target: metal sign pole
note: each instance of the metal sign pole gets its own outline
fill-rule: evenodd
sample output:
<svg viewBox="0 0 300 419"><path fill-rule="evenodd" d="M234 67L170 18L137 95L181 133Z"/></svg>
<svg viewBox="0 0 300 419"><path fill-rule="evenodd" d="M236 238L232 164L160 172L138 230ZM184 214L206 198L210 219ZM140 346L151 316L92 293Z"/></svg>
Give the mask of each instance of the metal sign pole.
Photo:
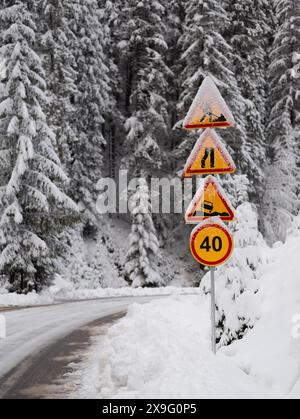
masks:
<svg viewBox="0 0 300 419"><path fill-rule="evenodd" d="M215 303L215 268L211 268L211 325L212 331L211 335L212 343L212 350L215 355L216 353L216 322Z"/></svg>

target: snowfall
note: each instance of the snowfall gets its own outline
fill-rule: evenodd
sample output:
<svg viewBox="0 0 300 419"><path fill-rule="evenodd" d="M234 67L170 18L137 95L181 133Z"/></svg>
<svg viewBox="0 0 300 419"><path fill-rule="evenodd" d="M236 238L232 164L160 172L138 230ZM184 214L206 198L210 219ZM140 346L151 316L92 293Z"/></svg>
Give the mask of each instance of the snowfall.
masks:
<svg viewBox="0 0 300 419"><path fill-rule="evenodd" d="M260 290L256 295L257 303L260 308L258 319L254 327L241 339L228 346L219 348L216 356L211 352L210 333L210 299L208 295L174 295L142 305L133 303L125 317L109 328L102 336L98 337L91 353L87 360L73 372L73 379L80 383L80 389L71 397L88 398L137 398L257 399L300 398L300 235L298 230L296 235L291 234L284 245L279 243L272 248L265 247L263 256L266 262L260 269Z"/></svg>

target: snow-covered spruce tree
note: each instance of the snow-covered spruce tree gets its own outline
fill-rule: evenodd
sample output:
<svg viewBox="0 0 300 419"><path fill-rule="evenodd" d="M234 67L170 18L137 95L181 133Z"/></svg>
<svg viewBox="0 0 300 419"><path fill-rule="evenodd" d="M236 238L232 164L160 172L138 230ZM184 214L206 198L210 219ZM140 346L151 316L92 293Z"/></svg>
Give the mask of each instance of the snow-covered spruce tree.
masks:
<svg viewBox="0 0 300 419"><path fill-rule="evenodd" d="M242 338L246 332L254 326L260 315L259 309L260 305L257 295L260 287L259 280L260 275L259 270L264 263L262 250L266 245L264 240L258 229L258 214L257 209L253 204L249 203L249 198L248 194L249 182L247 175L234 175L226 177L223 181L223 185L228 192L228 196L232 204L236 209L236 222L230 224L230 228L234 236L235 244L235 249L232 257L227 264L218 268L218 282L216 303L218 331L217 338L220 346L228 345L234 340ZM201 282L200 286L205 293L210 291L210 275L208 274Z"/></svg>
<svg viewBox="0 0 300 419"><path fill-rule="evenodd" d="M57 146L59 157L67 171L72 162L72 159L70 147L77 141L75 126L81 118L76 114L75 101L75 95L77 92L77 87L75 83L77 75L76 70L76 62L73 51L70 47L70 43L74 40L74 35L70 28L70 19L72 16L72 0L39 0L37 7L39 18L37 22L40 41L39 49L46 75L47 85L47 94L49 98L48 105L46 109L47 119L57 138Z"/></svg>
<svg viewBox="0 0 300 419"><path fill-rule="evenodd" d="M170 143L170 150L173 151L182 135L180 130L175 131L174 128L178 121L178 113L177 104L181 90L180 81L180 75L182 71L182 63L180 60L181 52L178 46L178 42L183 33L185 14L185 8L184 6L185 0L170 0L168 3L168 10L166 18L166 26L167 30L166 35L166 40L168 45L168 49L166 57L166 61L169 67L172 71L173 75L170 79L168 93L167 97L171 122L171 129L173 130Z"/></svg>
<svg viewBox="0 0 300 419"><path fill-rule="evenodd" d="M151 207L149 203L149 190L145 179L140 179L139 183L135 191L132 195L130 201L130 208L132 216L132 227L130 237L130 244L128 252L126 256L125 269L125 280L133 287L144 287L164 285L164 281L156 270L160 259L159 243L157 239L151 213Z"/></svg>
<svg viewBox="0 0 300 419"><path fill-rule="evenodd" d="M294 60L300 49L300 7L299 2L291 0L277 0L276 5L276 18L277 26L273 44L270 55L271 61L268 71L268 100L267 104L269 121L267 130L269 165L267 173L267 182L262 209L262 219L264 231L269 242L273 243L278 240L285 240L287 230L292 222L292 217L298 214L300 205L299 194L299 183L300 179L299 172L299 137L300 115L300 77L294 70Z"/></svg>
<svg viewBox="0 0 300 419"><path fill-rule="evenodd" d="M5 63L5 73L1 83L0 106L0 122L1 126L0 147L1 180L0 197L0 253L0 270L8 279L11 291L26 292L33 290L39 291L50 282L57 268L55 260L63 251L58 235L67 225L71 225L76 215L76 207L72 200L61 190L67 180L54 149L55 137L48 125L43 109L47 103L45 78L40 59L34 50L36 38L35 26L26 1L16 1L0 10L1 43L0 54Z"/></svg>
<svg viewBox="0 0 300 419"><path fill-rule="evenodd" d="M184 67L181 77L182 90L178 106L181 117L185 116L205 76L210 76L215 82L235 117L237 124L236 128L222 132L222 137L229 145L235 161L239 169L244 173L251 173L256 163L251 159L251 151L247 146L247 141L244 121L245 117L245 103L237 84L234 69L234 57L232 49L224 37L225 32L230 24L230 20L227 13L218 0L192 0L186 3L185 29L180 41L180 46L182 50L182 60ZM186 148L189 153L189 148L182 145L182 149ZM189 138L184 142L190 142ZM192 149L192 140L190 145Z"/></svg>
<svg viewBox="0 0 300 419"><path fill-rule="evenodd" d="M120 247L120 243L115 241L111 235L111 231L107 228L104 227L98 232L97 241L95 252L90 262L91 269L102 270L103 274L99 278L102 288L114 288L123 287L127 285L124 279L124 259L125 257L123 249Z"/></svg>
<svg viewBox="0 0 300 419"><path fill-rule="evenodd" d="M167 8L167 15L165 20L167 29L166 36L166 40L168 47L166 58L166 63L172 72L172 76L168 80L168 86L167 96L169 119L170 121L169 132L167 136L168 142L166 149L169 161L168 170L168 175L173 178L178 167L178 160L184 161L189 153L178 149L182 141L182 133L180 117L178 113L177 104L180 96L181 88L181 73L183 69L183 64L180 59L181 55L181 51L178 45L179 40L183 34L185 15L185 0L171 0L165 3ZM176 214L175 213L159 215L154 218L155 225L159 235L159 239L161 246L167 245L169 233L173 226L177 226L182 221L182 214Z"/></svg>
<svg viewBox="0 0 300 419"><path fill-rule="evenodd" d="M257 294L259 290L259 279L260 275L259 270L263 263L262 250L266 245L262 236L258 229L258 217L256 208L248 202L245 202L237 208L236 213L237 221L231 227L235 241L235 250L232 257L227 264L218 268L217 275L216 301L217 317L217 339L220 346L228 345L233 341L237 339L241 339L248 330L252 328L260 317L260 302ZM210 291L210 274L207 274L203 279L200 286L205 292Z"/></svg>
<svg viewBox="0 0 300 419"><path fill-rule="evenodd" d="M102 225L96 237L92 239L83 239L81 232L81 227L79 224L76 229L72 229L68 238L72 244L68 258L68 264L63 272L63 277L69 282L70 286L80 289L118 288L126 285L123 274L124 258L124 253L120 247L120 243L114 241L109 230L110 224L107 229Z"/></svg>
<svg viewBox="0 0 300 419"><path fill-rule="evenodd" d="M73 34L68 47L71 51L76 63L76 91L74 95L75 109L77 117L74 126L76 133L76 140L69 144L71 155L71 161L68 166L69 172L73 174L70 183L70 193L73 198L85 212L85 220L87 224L96 224L95 212L96 190L96 185L102 174L103 158L103 151L106 143L103 135L105 118L111 112L110 89L110 82L108 60L104 53L105 33L100 21L100 16L97 0L70 0L69 2L72 13L69 17L69 28Z"/></svg>
<svg viewBox="0 0 300 419"><path fill-rule="evenodd" d="M105 57L105 63L109 69L110 105L106 110L105 127L104 135L107 144L103 170L112 178L117 179L117 170L119 166L119 158L124 136L123 116L117 106L120 96L120 82L118 79L118 69L117 64L119 57L117 50L117 46L116 35L119 29L118 12L123 5L119 6L122 0L98 0L101 31L102 32L101 41Z"/></svg>
<svg viewBox="0 0 300 419"><path fill-rule="evenodd" d="M227 192L230 201L234 208L236 208L242 204L249 201L249 189L250 183L247 175L237 174L224 177L223 175L219 176L219 180L222 185Z"/></svg>
<svg viewBox="0 0 300 419"><path fill-rule="evenodd" d="M266 0L236 0L234 1L226 0L225 4L231 24L226 26L225 36L233 51L233 60L235 71L235 76L243 98L245 109L245 124L247 140L247 148L252 159L251 170L247 172L249 178L253 186L250 198L259 204L263 191L264 174L263 169L266 160L265 127L266 114L265 110L266 90L266 57L268 42L266 35L269 31L267 22L266 11Z"/></svg>
<svg viewBox="0 0 300 419"><path fill-rule="evenodd" d="M167 103L165 98L168 85L167 80L171 73L165 63L164 56L167 50L167 45L164 38L166 30L163 20L165 13L165 9L159 1L147 1L127 0L120 15L121 22L123 13L126 17L121 28L119 47L120 53L125 61L126 71L125 81L126 85L125 89L124 112L126 117L125 127L127 134L124 146L124 157L123 162L132 174L138 174L142 170L148 175L160 169L164 154L161 149L167 130Z"/></svg>
<svg viewBox="0 0 300 419"><path fill-rule="evenodd" d="M147 180L153 175L158 176L165 158L163 147L166 138L168 117L166 95L168 85L167 78L172 74L165 62L164 56L167 50L165 39L166 28L164 24L165 10L161 1L143 1L129 0L125 3L120 15L119 51L122 58L121 67L125 73L122 78L124 91L123 110L126 119L125 123L126 137L124 143L124 152L123 165L129 172L130 177L139 177L143 175ZM151 279L141 279L145 277L144 267L140 262L139 252L130 248L128 255L128 260L136 259L136 266L133 270L129 267L127 278L131 283L145 285L150 284L155 285L155 280L160 283L158 275L151 275ZM134 235L136 229L146 230L150 237L155 236L152 217L149 211L146 215L139 214L140 207L137 200L137 213L132 209L133 223L132 227ZM140 250L148 262L152 263L151 251L154 255L154 250L150 243ZM158 246L155 250L157 253L156 258L160 258ZM144 193L139 187L135 194ZM132 275L136 275L136 282ZM150 272L154 270L150 267Z"/></svg>

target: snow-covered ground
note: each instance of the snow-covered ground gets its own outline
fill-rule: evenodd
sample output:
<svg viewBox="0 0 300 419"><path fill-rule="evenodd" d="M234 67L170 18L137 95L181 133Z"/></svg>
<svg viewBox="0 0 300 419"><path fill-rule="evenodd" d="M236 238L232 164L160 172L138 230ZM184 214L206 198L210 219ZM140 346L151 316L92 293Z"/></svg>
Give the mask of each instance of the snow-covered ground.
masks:
<svg viewBox="0 0 300 419"><path fill-rule="evenodd" d="M274 262L264 267L264 273L260 280L261 284L259 295L261 308L261 318L252 331L240 341L222 350L229 356L245 371L262 385L272 392L276 397L291 397L300 398L300 260L299 256L300 242L300 235L294 237L290 237L285 245L280 245L269 251L269 257Z"/></svg>
<svg viewBox="0 0 300 419"><path fill-rule="evenodd" d="M216 358L210 351L209 306L207 299L199 296L179 297L170 297L162 302L153 302L144 306L136 304L132 305L127 316L109 329L107 334L100 339L91 358L84 369L75 373L76 381L82 382L81 389L72 397L129 398L256 398L269 395L257 387L255 382L233 363L231 359L219 353Z"/></svg>
<svg viewBox="0 0 300 419"><path fill-rule="evenodd" d="M265 249L265 259L270 262L262 268L260 280L261 285L257 297L261 310L260 318L253 329L241 340L219 350L216 357L210 352L210 333L209 298L204 296L173 296L163 301L154 301L142 306L135 303L129 310L128 315L110 328L105 336L100 337L88 362L74 373L82 387L74 396L81 397L110 398L300 398L300 260L299 256L300 236L298 231L297 235L289 237L285 245L278 244L272 249Z"/></svg>

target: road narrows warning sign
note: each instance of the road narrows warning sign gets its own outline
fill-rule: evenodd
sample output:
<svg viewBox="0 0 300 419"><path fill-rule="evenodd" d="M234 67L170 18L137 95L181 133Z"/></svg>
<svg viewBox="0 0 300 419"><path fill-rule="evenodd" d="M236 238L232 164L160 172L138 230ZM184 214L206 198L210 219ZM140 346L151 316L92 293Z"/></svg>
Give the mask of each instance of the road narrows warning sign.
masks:
<svg viewBox="0 0 300 419"><path fill-rule="evenodd" d="M198 190L187 210L185 218L186 222L192 224L199 223L211 217L219 217L221 220L229 222L235 220L234 211L224 191L213 176L208 176Z"/></svg>
<svg viewBox="0 0 300 419"><path fill-rule="evenodd" d="M183 174L184 177L189 177L196 175L215 173L221 174L222 173L233 173L236 171L236 167L233 161L222 142L220 138L214 130L210 129L206 129L197 142L185 166Z"/></svg>
<svg viewBox="0 0 300 419"><path fill-rule="evenodd" d="M183 123L183 128L188 129L215 128L225 128L234 126L235 122L232 114L214 82L210 77L206 77L203 82L199 90Z"/></svg>
<svg viewBox="0 0 300 419"><path fill-rule="evenodd" d="M196 260L203 265L211 267L216 267L226 262L231 256L233 249L233 238L226 226L216 222L208 221L197 226L191 233L190 245L191 253Z"/></svg>

